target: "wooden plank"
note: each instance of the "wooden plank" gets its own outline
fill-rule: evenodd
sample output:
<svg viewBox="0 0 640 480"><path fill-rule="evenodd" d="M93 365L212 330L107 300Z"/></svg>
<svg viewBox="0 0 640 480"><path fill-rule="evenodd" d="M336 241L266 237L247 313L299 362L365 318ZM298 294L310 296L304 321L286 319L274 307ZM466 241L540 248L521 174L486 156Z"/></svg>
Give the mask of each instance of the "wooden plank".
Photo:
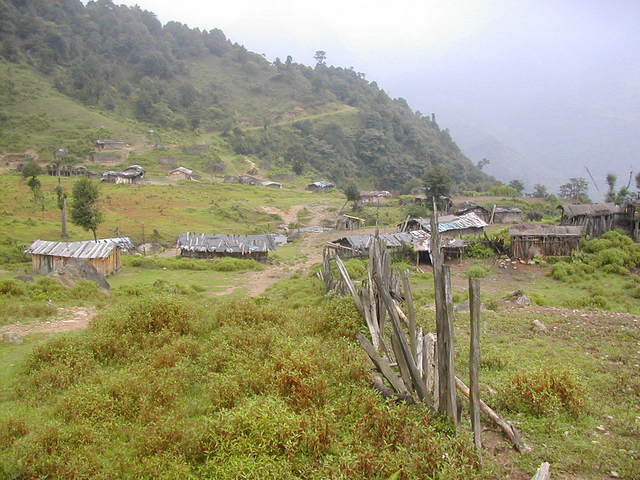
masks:
<svg viewBox="0 0 640 480"><path fill-rule="evenodd" d="M394 332L395 332L410 373L411 378L419 399L428 403L428 397L426 393L426 388L416 366L407 341L400 327L400 321L393 301L388 290L384 288L383 280L376 276L375 280L378 291L383 300L390 315Z"/></svg>
<svg viewBox="0 0 640 480"><path fill-rule="evenodd" d="M478 449L482 448L481 437L480 409L479 405L480 399L479 379L480 357L480 310L481 306L480 297L480 287L479 280L475 278L469 278L469 294L470 316L470 358L469 362L470 376L470 414L475 447Z"/></svg>
<svg viewBox="0 0 640 480"><path fill-rule="evenodd" d="M417 344L418 344L416 336L416 313L413 300L409 276L405 270L401 275L404 297L408 312L407 318L408 322L409 342L412 354L414 358L417 363Z"/></svg>
<svg viewBox="0 0 640 480"><path fill-rule="evenodd" d="M532 480L549 480L550 478L550 465L547 461L541 464L541 465L534 476L533 475Z"/></svg>
<svg viewBox="0 0 640 480"><path fill-rule="evenodd" d="M368 339L362 334L358 332L357 338L378 370L390 383L397 393L402 394L409 394L403 382L392 369L387 360L379 355L374 347Z"/></svg>
<svg viewBox="0 0 640 480"><path fill-rule="evenodd" d="M439 391L440 411L446 414L454 424L458 425L458 420L456 397L455 372L454 324L454 315L451 282L451 273L449 265L442 265L441 270L441 275L442 279L441 286L442 292L440 297L444 297L444 303L440 328L437 334L437 346L439 377Z"/></svg>
<svg viewBox="0 0 640 480"><path fill-rule="evenodd" d="M531 451L524 443L519 433L515 427L501 417L484 402L480 399L479 403L480 409L483 412L495 423L499 426L505 435L510 439L514 446L519 451ZM468 398L470 397L470 390L457 376L455 379L457 389Z"/></svg>

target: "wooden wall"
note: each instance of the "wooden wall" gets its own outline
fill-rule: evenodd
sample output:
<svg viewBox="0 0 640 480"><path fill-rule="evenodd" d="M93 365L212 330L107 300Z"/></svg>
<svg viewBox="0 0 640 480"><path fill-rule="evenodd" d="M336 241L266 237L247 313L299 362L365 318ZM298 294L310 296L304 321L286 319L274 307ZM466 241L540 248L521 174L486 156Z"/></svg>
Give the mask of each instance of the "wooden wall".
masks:
<svg viewBox="0 0 640 480"><path fill-rule="evenodd" d="M533 259L536 255L545 256L568 256L579 247L580 237L576 236L567 237L547 236L514 236L512 239L512 257L526 260Z"/></svg>
<svg viewBox="0 0 640 480"><path fill-rule="evenodd" d="M32 272L44 275L60 269L72 258L64 257L32 254ZM114 248L110 256L104 258L92 259L88 259L101 275L107 276L117 271L121 268L122 262L121 252L120 248Z"/></svg>

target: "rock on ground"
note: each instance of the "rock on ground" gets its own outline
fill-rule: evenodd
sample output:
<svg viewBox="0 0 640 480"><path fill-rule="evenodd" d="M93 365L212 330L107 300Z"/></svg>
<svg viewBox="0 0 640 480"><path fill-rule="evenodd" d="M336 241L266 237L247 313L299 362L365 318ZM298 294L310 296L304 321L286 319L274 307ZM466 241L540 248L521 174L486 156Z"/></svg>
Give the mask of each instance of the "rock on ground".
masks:
<svg viewBox="0 0 640 480"><path fill-rule="evenodd" d="M60 269L54 272L51 272L48 276L56 279L67 286L74 286L79 280L88 280L96 283L105 290L109 290L110 286L104 275L103 275L97 271L91 262L85 259L71 259Z"/></svg>
<svg viewBox="0 0 640 480"><path fill-rule="evenodd" d="M9 331L7 332L2 333L2 343L22 344L24 340L22 335L16 332Z"/></svg>

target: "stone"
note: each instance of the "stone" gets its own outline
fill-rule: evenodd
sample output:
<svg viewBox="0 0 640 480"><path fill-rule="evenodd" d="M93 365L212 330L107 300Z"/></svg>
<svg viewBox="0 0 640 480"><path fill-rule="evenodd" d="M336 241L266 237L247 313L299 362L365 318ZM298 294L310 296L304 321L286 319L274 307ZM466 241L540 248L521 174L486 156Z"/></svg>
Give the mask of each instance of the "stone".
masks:
<svg viewBox="0 0 640 480"><path fill-rule="evenodd" d="M92 263L85 259L74 259L69 260L63 267L47 275L49 277L56 279L66 286L71 287L81 280L87 280L95 282L104 290L109 290L110 286L105 277L105 276L98 272Z"/></svg>
<svg viewBox="0 0 640 480"><path fill-rule="evenodd" d="M532 328L534 331L539 333L543 333L547 332L547 328L545 324L538 320L533 320L532 324Z"/></svg>
<svg viewBox="0 0 640 480"><path fill-rule="evenodd" d="M525 306L529 306L533 303L532 302L530 297L526 295L520 295L515 298L515 303L518 305Z"/></svg>
<svg viewBox="0 0 640 480"><path fill-rule="evenodd" d="M611 471L610 474L609 474L611 478L620 478L620 474L619 473L615 471Z"/></svg>
<svg viewBox="0 0 640 480"><path fill-rule="evenodd" d="M5 343L17 344L21 344L25 341L22 335L16 332L9 331L7 332L3 332L2 337L2 342Z"/></svg>

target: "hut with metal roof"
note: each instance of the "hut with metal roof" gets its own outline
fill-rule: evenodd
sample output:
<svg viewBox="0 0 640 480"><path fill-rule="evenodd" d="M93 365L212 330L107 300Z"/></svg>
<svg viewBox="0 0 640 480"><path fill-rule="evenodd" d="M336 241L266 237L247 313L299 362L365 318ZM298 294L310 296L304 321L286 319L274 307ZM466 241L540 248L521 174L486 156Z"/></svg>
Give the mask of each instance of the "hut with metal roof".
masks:
<svg viewBox="0 0 640 480"><path fill-rule="evenodd" d="M514 207L503 207L496 206L492 210L489 223L501 224L512 223L518 223L523 221L523 212L520 208Z"/></svg>
<svg viewBox="0 0 640 480"><path fill-rule="evenodd" d="M342 214L338 219L336 223L336 230L355 230L363 227L365 223L364 219L352 215Z"/></svg>
<svg viewBox="0 0 640 480"><path fill-rule="evenodd" d="M368 191L360 192L360 198L358 204L362 206L368 205L377 206L383 205L387 205L392 197L391 192L384 190L380 191Z"/></svg>
<svg viewBox="0 0 640 480"><path fill-rule="evenodd" d="M486 223L489 223L491 213L488 209L480 205L473 202L467 201L462 202L454 205L454 212L456 216L462 216L468 213L473 213L476 215Z"/></svg>
<svg viewBox="0 0 640 480"><path fill-rule="evenodd" d="M132 165L121 171L107 171L102 174L102 182L120 184L138 184L144 179L145 169L139 165Z"/></svg>
<svg viewBox="0 0 640 480"><path fill-rule="evenodd" d="M532 259L536 256L568 256L579 247L580 241L583 235L583 226L563 226L539 224L524 224L513 225L510 229L512 257L524 260L528 260Z"/></svg>
<svg viewBox="0 0 640 480"><path fill-rule="evenodd" d="M168 176L173 178L185 180L193 180L193 174L194 174L193 170L187 168L182 166L180 166L168 172Z"/></svg>
<svg viewBox="0 0 640 480"><path fill-rule="evenodd" d="M335 186L334 184L326 181L317 181L307 185L306 189L313 192L327 192L332 190Z"/></svg>
<svg viewBox="0 0 640 480"><path fill-rule="evenodd" d="M442 216L438 218L438 230L443 236L454 237L460 237L466 235L479 234L483 233L487 223L480 218L475 213L471 212L461 216L451 215ZM412 218L398 225L399 230L406 232L416 230L422 230L430 232L431 228L430 222L430 218Z"/></svg>
<svg viewBox="0 0 640 480"><path fill-rule="evenodd" d="M64 242L37 240L24 252L32 255L32 269L34 273L45 274L59 270L69 261L73 259L86 259L103 275L107 276L119 270L122 264L121 255L123 249L122 245L132 245L130 239L126 238L119 239L101 239L97 241Z"/></svg>
<svg viewBox="0 0 640 480"><path fill-rule="evenodd" d="M623 225L624 221L625 212L624 208L613 203L599 203L595 204L566 204L559 207L562 211L561 225L567 225L582 226L586 236L591 237L598 237L605 233Z"/></svg>
<svg viewBox="0 0 640 480"><path fill-rule="evenodd" d="M267 261L269 252L275 250L278 238L274 234L252 235L212 234L201 234L188 232L182 234L178 237L177 246L181 256L195 258L217 258L224 257L249 258L261 261Z"/></svg>

